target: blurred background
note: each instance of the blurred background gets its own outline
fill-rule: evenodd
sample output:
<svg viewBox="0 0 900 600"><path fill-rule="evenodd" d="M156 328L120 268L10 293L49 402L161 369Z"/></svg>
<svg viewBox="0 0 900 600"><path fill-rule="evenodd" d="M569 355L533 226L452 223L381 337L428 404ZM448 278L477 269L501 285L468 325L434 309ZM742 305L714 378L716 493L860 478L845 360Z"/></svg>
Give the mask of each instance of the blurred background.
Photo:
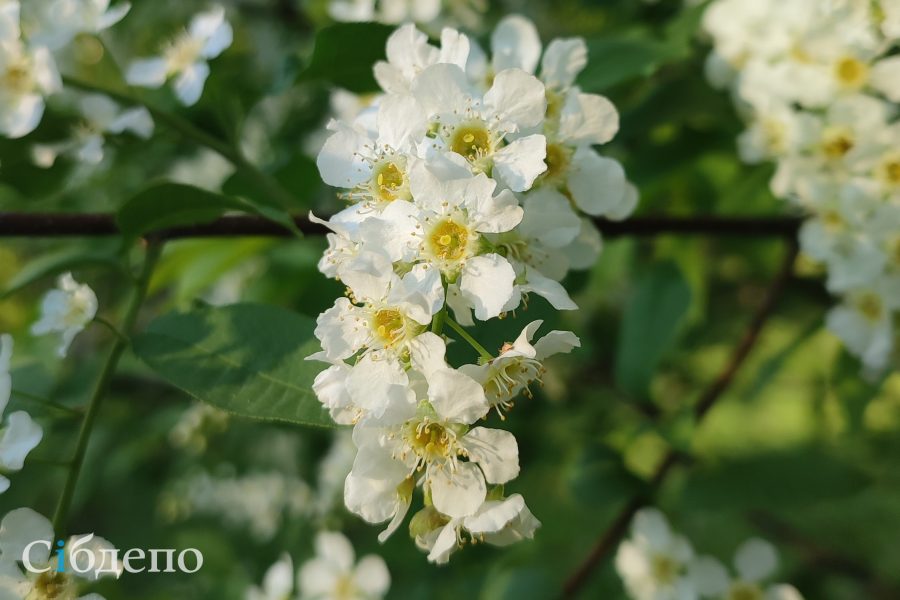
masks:
<svg viewBox="0 0 900 600"><path fill-rule="evenodd" d="M506 492L521 492L543 525L533 540L503 550L479 544L455 555L447 568L430 566L402 531L381 547L375 529L342 509L342 483L354 453L345 433L245 420L203 406L158 380L136 357L126 354L98 420L71 516L75 531L95 531L121 548L199 548L206 560L199 574L130 575L94 586L108 599L239 598L284 551L298 564L312 555L312 536L322 527L344 531L361 554L376 552L385 558L393 578L389 598L553 598L630 496L641 489L671 447L687 456L661 489L658 504L699 551L729 561L739 543L753 534L774 542L783 557L778 579L795 584L808 599L900 598L900 374L869 381L822 324L832 300L823 289L822 273L803 258L747 363L701 426L694 422L689 408L724 367L775 276L788 245L782 237L662 236L609 238L594 269L570 275L566 283L581 310L561 315L537 297L513 317L485 325L480 339L496 349L534 319L546 319L545 329L570 329L582 338L582 349L553 361L534 399L521 399L504 424L519 438L523 473ZM585 36L591 52L579 82L585 91L608 94L622 114L621 132L604 152L622 161L642 195L637 216L789 216L788 207L769 193L770 166L748 167L738 162L734 140L743 127L727 94L711 89L702 73L708 45L697 31L702 8L672 0L451 2L444 14L483 42L496 20L515 11L535 20L545 43L556 36ZM328 214L337 206L333 192L319 183L314 160L327 117L352 99L332 93L335 85L357 94L374 91L369 66L375 58L365 42L345 47L344 62L325 72L311 60L316 32L332 23L325 1L247 0L225 2L236 43L214 63L205 94L196 106L183 110L164 91L147 96L225 139L233 140L295 195L297 213ZM223 160L160 127L150 144L124 135L109 141L103 163L90 167L62 157L48 169L34 165L27 146L62 139L77 119L69 99L54 99L39 129L26 140L0 139L0 207L5 211L110 212L150 181L165 178L248 196L258 193ZM253 238L173 241L167 245L138 326L165 312L204 303L264 302L317 317L344 289L316 271L325 239L311 236L301 240ZM45 276L0 300L0 330L16 336L12 376L17 389L69 405L84 403L110 340L109 333L95 326L79 337L64 362L55 357L53 341L26 334L52 278ZM101 38L80 37L67 67L96 81L118 82L117 64L149 53L208 3L192 0L137 0L127 18ZM65 475L56 463L70 454L79 421L14 398L44 425L45 437L0 503L0 514L20 505L51 513ZM40 262L87 250L99 257L117 255L117 239L0 240L0 290L12 287ZM123 298L122 276L98 262L75 271L100 297L100 314L114 319ZM591 579L582 597L613 599L626 597L609 559Z"/></svg>

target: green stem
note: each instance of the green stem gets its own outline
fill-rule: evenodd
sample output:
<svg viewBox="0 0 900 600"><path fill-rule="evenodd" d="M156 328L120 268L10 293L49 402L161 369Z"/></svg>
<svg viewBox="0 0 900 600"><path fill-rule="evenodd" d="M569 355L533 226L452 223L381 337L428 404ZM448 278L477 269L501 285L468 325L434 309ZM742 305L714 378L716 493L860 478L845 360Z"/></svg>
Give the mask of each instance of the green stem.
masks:
<svg viewBox="0 0 900 600"><path fill-rule="evenodd" d="M46 398L15 389L11 390L12 394L24 400L32 402L67 413L73 416L82 416L83 412L76 408L70 407Z"/></svg>
<svg viewBox="0 0 900 600"><path fill-rule="evenodd" d="M69 472L53 517L53 527L57 536L64 537L70 507L83 464L88 444L102 399L106 394L119 361L128 345L127 339L117 338L99 375L80 429ZM135 323L141 306L146 296L153 270L163 247L159 243L150 242L147 248L145 259L134 290L122 320L122 330L130 335Z"/></svg>
<svg viewBox="0 0 900 600"><path fill-rule="evenodd" d="M447 308L445 305L439 312L435 314L431 326L431 331L437 335L441 335L443 330L444 321L447 316Z"/></svg>
<svg viewBox="0 0 900 600"><path fill-rule="evenodd" d="M489 361L493 359L493 355L489 352L478 342L460 325L447 315L445 319L446 324L458 334L476 350L482 359Z"/></svg>
<svg viewBox="0 0 900 600"><path fill-rule="evenodd" d="M103 326L107 329L117 338L123 340L127 342L128 341L126 336L116 328L116 326L106 319L99 316L95 316L93 320L94 322Z"/></svg>
<svg viewBox="0 0 900 600"><path fill-rule="evenodd" d="M64 85L84 91L104 94L124 104L144 106L155 120L199 144L216 152L255 181L258 186L284 209L288 208L295 202L292 194L286 190L274 178L262 171L250 162L238 148L196 127L189 121L165 111L142 99L126 91L120 91L68 76L63 76ZM293 232L299 236L303 236L296 228Z"/></svg>

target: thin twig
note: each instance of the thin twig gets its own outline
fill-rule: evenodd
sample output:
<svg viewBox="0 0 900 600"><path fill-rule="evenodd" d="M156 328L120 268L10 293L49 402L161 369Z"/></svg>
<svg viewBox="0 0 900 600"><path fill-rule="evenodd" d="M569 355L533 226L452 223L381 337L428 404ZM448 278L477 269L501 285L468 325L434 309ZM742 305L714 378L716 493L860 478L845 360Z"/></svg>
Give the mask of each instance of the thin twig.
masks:
<svg viewBox="0 0 900 600"><path fill-rule="evenodd" d="M690 235L762 237L796 237L801 220L789 217L730 217L702 216L689 218L673 217L638 217L623 221L613 221L597 218L593 221L606 237L631 236L651 236L667 234ZM64 213L26 213L0 212L0 237L93 237L118 235L119 231L114 215L91 213L80 214ZM278 224L260 217L247 215L227 215L208 223L165 229L155 233L154 238L169 239L207 237L265 236L270 237L291 236L291 232ZM293 219L303 234L320 235L329 231L322 225L310 222L306 217L298 216Z"/></svg>
<svg viewBox="0 0 900 600"><path fill-rule="evenodd" d="M698 399L694 409L696 421L700 422L732 384L738 372L758 340L763 328L771 316L793 273L793 266L798 253L798 247L795 239L790 239L789 246L779 271L769 288L765 299L755 313L742 338L734 350L731 358L720 374ZM565 582L563 590L563 598L573 598L584 586L597 566L612 553L627 531L634 514L647 503L682 457L672 449L660 464L645 491L631 498L613 521L601 535L586 558Z"/></svg>

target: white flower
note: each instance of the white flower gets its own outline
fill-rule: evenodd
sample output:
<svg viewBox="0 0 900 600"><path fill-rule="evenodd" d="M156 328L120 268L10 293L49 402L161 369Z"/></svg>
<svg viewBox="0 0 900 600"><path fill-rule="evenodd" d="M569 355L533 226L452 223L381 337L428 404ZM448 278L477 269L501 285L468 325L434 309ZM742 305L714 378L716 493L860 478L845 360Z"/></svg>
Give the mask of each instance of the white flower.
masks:
<svg viewBox="0 0 900 600"><path fill-rule="evenodd" d="M42 118L45 106L44 98L61 90L61 79L50 51L45 47L29 47L23 42L19 28L19 3L14 1L0 5L0 134L12 138L18 138L26 135L35 129Z"/></svg>
<svg viewBox="0 0 900 600"><path fill-rule="evenodd" d="M0 524L0 567L4 573L0 580L0 597L26 600L49 598L76 599L78 584L75 576L91 581L106 575L121 575L123 567L111 563L110 559L114 546L104 539L90 534L72 536L66 543L66 572L56 572L57 561L55 553L51 554L55 538L51 523L43 516L28 508L19 508L7 513ZM35 569L50 569L42 574L24 570L16 564L24 562L26 546L40 540L45 543L31 545L27 558ZM93 554L92 568L84 573L83 553L70 555L74 547ZM78 597L78 600L102 600L102 596L93 593ZM78 561L78 570L74 569L71 563L73 558Z"/></svg>
<svg viewBox="0 0 900 600"><path fill-rule="evenodd" d="M389 94L409 94L414 78L429 66L441 63L450 64L463 68L468 58L470 43L468 37L451 28L444 28L441 33L441 47L437 48L428 44L428 36L416 29L415 25L409 23L400 27L388 38L386 46L386 61L378 61L374 67L374 75L381 88Z"/></svg>
<svg viewBox="0 0 900 600"><path fill-rule="evenodd" d="M316 556L301 566L298 577L301 600L379 600L383 598L390 586L390 575L383 559L376 555L366 555L355 564L355 554L349 540L340 533L330 532L320 532L315 539Z"/></svg>
<svg viewBox="0 0 900 600"><path fill-rule="evenodd" d="M245 600L291 600L294 586L294 578L293 563L289 554L285 554L268 569L264 576L261 588L253 586L246 591L244 596Z"/></svg>
<svg viewBox="0 0 900 600"><path fill-rule="evenodd" d="M690 600L698 597L693 583L686 570L693 556L693 550L688 540L672 531L664 516L658 510L650 508L639 510L632 521L632 538L621 542L615 560L615 566L630 596L636 600Z"/></svg>
<svg viewBox="0 0 900 600"><path fill-rule="evenodd" d="M710 557L699 557L690 567L691 576L700 595L704 597L726 600L737 598L749 600L802 600L800 593L792 586L785 584L764 585L763 581L771 576L777 567L778 557L775 548L766 541L757 538L753 538L743 543L737 550L734 560L737 577L732 579L727 570L718 560Z"/></svg>
<svg viewBox="0 0 900 600"><path fill-rule="evenodd" d="M97 298L93 291L88 285L77 283L69 272L59 277L57 284L58 288L47 292L42 299L40 319L32 325L31 331L32 335L44 335L50 333L61 333L61 342L57 350L59 357L65 357L73 339L80 332L93 320L97 312L98 306Z"/></svg>
<svg viewBox="0 0 900 600"><path fill-rule="evenodd" d="M476 172L489 172L513 191L524 191L530 188L537 177L545 171L546 141L542 134L533 134L511 140L508 135L541 124L546 108L544 85L533 76L519 69L507 69L497 74L490 89L483 95L470 84L464 72L459 66L451 64L435 64L425 69L413 81L412 92L430 119L437 123L437 149L454 152L467 160Z"/></svg>
<svg viewBox="0 0 900 600"><path fill-rule="evenodd" d="M25 4L22 19L25 24L26 34L31 44L35 46L44 46L54 51L58 50L69 44L78 34L97 34L122 20L131 8L130 2L120 2L110 8L110 0L28 0Z"/></svg>
<svg viewBox="0 0 900 600"><path fill-rule="evenodd" d="M851 290L842 304L832 309L826 317L826 327L841 339L850 351L861 359L866 368L875 372L883 370L887 365L894 349L894 314L900 310L900 276L882 280L875 288Z"/></svg>
<svg viewBox="0 0 900 600"><path fill-rule="evenodd" d="M167 79L175 77L174 87L176 95L182 103L189 106L195 104L202 94L203 88L210 71L207 61L218 56L232 44L233 32L231 25L225 19L224 7L217 6L210 11L198 14L192 19L187 31L174 40L166 47L161 56L135 61L130 65L126 74L126 80L131 85L155 88L164 84Z"/></svg>
<svg viewBox="0 0 900 600"><path fill-rule="evenodd" d="M540 382L545 369L542 361L553 354L568 353L574 348L580 347L580 340L571 332L553 330L531 345L531 339L543 321L537 320L525 327L515 341L504 345L499 356L483 364L475 365L463 365L460 370L482 384L489 403L499 411L512 409L514 399L522 392L531 398L531 393L528 387L534 380Z"/></svg>
<svg viewBox="0 0 900 600"><path fill-rule="evenodd" d="M24 411L17 411L10 414L5 427L0 428L0 493L6 492L10 485L10 481L5 475L22 469L27 454L40 443L43 433L42 428L31 419L30 415ZM10 399L11 389L10 365L13 348L13 338L7 334L1 334L0 339L0 420Z"/></svg>
<svg viewBox="0 0 900 600"><path fill-rule="evenodd" d="M444 564L448 562L451 554L466 542L463 533L467 533L472 543L484 542L497 546L505 546L526 539L533 539L534 533L541 524L529 510L520 494L514 494L506 498L501 497L487 499L475 513L466 517L451 519L429 506L413 517L410 526L411 533L419 547L428 552L428 560L437 564Z"/></svg>
<svg viewBox="0 0 900 600"><path fill-rule="evenodd" d="M136 107L123 109L107 97L100 95L86 95L79 101L79 108L85 120L75 129L72 139L56 143L35 145L32 149L32 155L36 165L48 168L53 165L58 156L63 154L70 155L78 161L94 165L99 164L104 158L105 135L110 134L114 135L129 132L142 139L147 139L152 135L154 124L152 117L145 107Z"/></svg>
<svg viewBox="0 0 900 600"><path fill-rule="evenodd" d="M334 20L344 22L362 22L375 21L387 24L398 24L411 21L419 23L427 23L433 21L439 16L441 9L441 0L378 0L376 9L376 0L331 0L328 4L328 13Z"/></svg>
<svg viewBox="0 0 900 600"><path fill-rule="evenodd" d="M328 125L334 132L326 141L318 155L317 162L322 179L329 185L351 189L345 196L350 200L366 202L369 208L378 208L398 199L407 200L411 199L406 157L425 135L427 124L411 96L387 96L379 103L376 120L376 131L368 131L360 121L350 124L334 121Z"/></svg>
<svg viewBox="0 0 900 600"><path fill-rule="evenodd" d="M407 409L406 414L398 412L389 420L362 421L356 427L354 437L361 454L370 455L380 463L396 462L404 466L409 476L422 469L424 482L437 511L452 517L462 517L474 513L485 499L487 483L500 484L515 478L519 472L517 442L510 432L482 427L468 428L471 424L484 417L489 408L483 390L479 384L466 375L448 368L438 368L427 375L427 399ZM355 502L347 499L348 508Z"/></svg>

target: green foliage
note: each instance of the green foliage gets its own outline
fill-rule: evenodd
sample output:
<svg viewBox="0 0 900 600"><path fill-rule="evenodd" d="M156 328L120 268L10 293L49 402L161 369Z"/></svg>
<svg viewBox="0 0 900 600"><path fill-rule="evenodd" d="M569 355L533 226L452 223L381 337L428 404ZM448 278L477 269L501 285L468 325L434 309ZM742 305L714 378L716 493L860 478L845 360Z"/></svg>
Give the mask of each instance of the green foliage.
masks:
<svg viewBox="0 0 900 600"><path fill-rule="evenodd" d="M671 262L654 267L639 283L632 297L627 301L617 345L615 371L615 379L618 386L633 396L647 397L650 382L661 359L673 344L680 325L690 306L691 298L690 288L677 268Z"/></svg>
<svg viewBox="0 0 900 600"><path fill-rule="evenodd" d="M118 211L116 219L120 229L127 238L135 238L145 234L167 228L200 224L213 221L229 210L238 210L246 212L257 212L252 205L240 199L215 193L189 185L167 182L163 182L150 186L129 199Z"/></svg>
<svg viewBox="0 0 900 600"><path fill-rule="evenodd" d="M375 62L385 58L385 42L394 28L376 23L339 23L322 28L316 33L314 50L309 63L299 76L299 81L316 81L337 86L356 93L375 92L378 88L371 70Z"/></svg>
<svg viewBox="0 0 900 600"><path fill-rule="evenodd" d="M810 447L787 452L781 451L757 454L749 457L723 460L714 466L695 468L688 476L680 502L694 510L715 509L764 509L769 510L788 507L806 508L823 501L832 502L837 499L859 493L870 483L869 478L858 468L822 448Z"/></svg>
<svg viewBox="0 0 900 600"><path fill-rule="evenodd" d="M220 308L209 307L184 313L169 314L155 319L133 343L135 353L163 378L192 396L229 412L248 417L322 427L333 427L333 423L314 395L311 385L322 364L304 360L319 348L313 333L314 322L310 319L270 305L238 304Z"/></svg>

